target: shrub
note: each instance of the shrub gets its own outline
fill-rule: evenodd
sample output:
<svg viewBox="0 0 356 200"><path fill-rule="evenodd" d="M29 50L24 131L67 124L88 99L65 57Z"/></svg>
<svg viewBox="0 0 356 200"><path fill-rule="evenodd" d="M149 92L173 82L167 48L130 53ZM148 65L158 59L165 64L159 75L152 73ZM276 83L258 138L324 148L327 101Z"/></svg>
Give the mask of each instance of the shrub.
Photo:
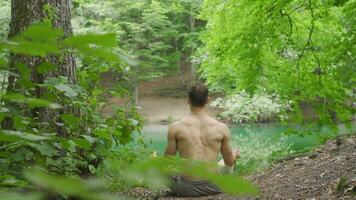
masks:
<svg viewBox="0 0 356 200"><path fill-rule="evenodd" d="M237 123L250 122L261 122L268 121L274 118L278 118L281 120L285 120L287 117L287 111L291 110L291 102L282 101L280 97L274 94L270 95L263 91L252 96L243 91L236 94L229 96L225 98L218 98L210 104L211 106L222 109L224 110L218 116L220 119L227 120Z"/></svg>
<svg viewBox="0 0 356 200"><path fill-rule="evenodd" d="M251 133L247 136L243 136L239 134L233 136L233 145L237 147L240 151L241 157L237 162L236 169L237 173L241 174L245 174L256 170L260 170L268 166L275 160L289 155L294 152L290 149L290 145L286 143L287 136L283 136L275 140L265 138L265 137L255 133Z"/></svg>

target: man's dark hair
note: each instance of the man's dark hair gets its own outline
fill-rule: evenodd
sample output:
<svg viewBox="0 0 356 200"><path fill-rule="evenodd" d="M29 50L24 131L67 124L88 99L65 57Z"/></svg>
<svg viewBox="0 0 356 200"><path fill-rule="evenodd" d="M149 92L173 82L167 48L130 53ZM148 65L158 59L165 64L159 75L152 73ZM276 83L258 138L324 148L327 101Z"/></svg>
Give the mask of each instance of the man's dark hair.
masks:
<svg viewBox="0 0 356 200"><path fill-rule="evenodd" d="M190 101L192 106L201 107L205 106L205 105L207 102L209 93L208 89L205 85L198 83L191 87L191 88L188 94L189 96Z"/></svg>

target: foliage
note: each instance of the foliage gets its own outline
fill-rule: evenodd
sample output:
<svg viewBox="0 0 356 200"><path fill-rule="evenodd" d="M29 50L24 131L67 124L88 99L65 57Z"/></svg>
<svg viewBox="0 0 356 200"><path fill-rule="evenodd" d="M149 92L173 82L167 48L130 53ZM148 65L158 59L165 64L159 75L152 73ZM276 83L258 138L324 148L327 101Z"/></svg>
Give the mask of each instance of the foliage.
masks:
<svg viewBox="0 0 356 200"><path fill-rule="evenodd" d="M319 122L326 123L337 120L344 121L350 120L355 112L351 105L354 100L355 70L355 14L356 0L344 1L323 0L311 1L291 0L287 1L279 0L258 1L236 0L227 1L213 0L205 0L201 17L207 21L207 29L201 37L205 46L201 50L201 64L200 71L202 76L211 87L229 93L234 93L244 90L252 95L261 87L266 88L268 93L276 93L295 103L294 111L296 120L302 120L302 103L309 103L317 113Z"/></svg>
<svg viewBox="0 0 356 200"><path fill-rule="evenodd" d="M10 15L10 1L8 0L4 0L0 2L0 41L6 40L9 29ZM7 61L6 58L7 54L8 56L7 52L0 52L0 71L2 71ZM5 89L6 85L6 75L5 77L3 73L0 73L0 94Z"/></svg>
<svg viewBox="0 0 356 200"><path fill-rule="evenodd" d="M141 182L154 189L159 189L167 185L169 176L173 174L185 174L207 180L209 180L219 186L222 190L231 194L239 195L240 194L257 194L258 192L256 188L251 183L236 175L223 175L212 172L212 169L217 169L217 163L212 163L200 161L183 159L172 157L153 157L153 158L144 160L140 162L130 164L130 167L122 167L126 164L119 161L112 160L108 162L109 166L115 171L120 172L125 172L115 178L122 179L126 179L137 182Z"/></svg>
<svg viewBox="0 0 356 200"><path fill-rule="evenodd" d="M249 183L239 178L219 176L202 169L206 164L202 163L187 168L186 161L165 158L148 159L143 157L148 154L142 139L134 141L134 134L140 131L140 119L134 106L116 107L114 115L105 118L98 108L105 105L105 99L102 94L109 92L113 95L121 96L130 95L124 88L117 87L108 91L101 89L98 81L100 76L92 76L93 73L99 73L108 69L124 72L125 64L120 61L119 56L113 49L116 43L116 37L112 34L88 34L71 36L63 39L63 30L54 28L46 18L43 22L34 23L17 36L0 43L0 50L30 56L44 57L50 54L55 55L73 51L81 55L81 63L78 83L69 83L67 77L46 76L43 83L34 82L31 78L31 68L21 63L15 63L17 70L4 70L5 76L16 76L19 85L17 90L8 91L0 96L2 107L0 111L0 121L12 121L12 126L8 129L0 128L0 177L1 195L15 199L21 198L30 199L61 198L102 199L111 198L105 190L107 186L96 181L82 181L81 177L101 176L109 181L107 185L118 183L122 179L121 175L131 175L146 180L160 180L167 175L169 166L175 166L183 172L192 173L202 178L207 178L214 182L228 192L237 194L249 192L256 193L256 189ZM46 74L56 71L59 67L53 63L43 62L35 69L38 74ZM35 114L40 110L40 114L57 113L50 121L43 121L41 117ZM32 91L37 88L45 88L45 93L40 96L34 96ZM12 192L13 189L24 192L29 191L35 192L24 195ZM125 148L131 141L137 148ZM147 171L158 171L147 178ZM56 129L65 129L64 134Z"/></svg>
<svg viewBox="0 0 356 200"><path fill-rule="evenodd" d="M76 51L82 55L83 60L90 59L92 64L82 71L77 84L69 84L66 77L47 77L43 83L36 83L30 80L30 68L20 63L16 63L19 73L11 72L4 70L6 76L12 74L18 77L22 93L15 91L9 91L1 96L1 102L0 121L12 119L13 125L11 130L0 129L0 147L1 157L0 162L1 176L5 177L9 176L11 181L7 178L1 180L0 185L10 187L31 187L23 176L22 171L35 166L46 171L71 176L83 176L94 175L106 154L110 154L111 149L120 144L126 144L132 140L132 133L140 129L140 118L133 107L117 107L113 116L104 118L98 107L105 105L105 99L101 96L103 92L99 86L95 76L88 80L82 74L101 69L94 64L104 63L108 66L117 66L113 69L123 69L124 65L110 49L116 44L116 37L111 34L93 35L91 34L72 36L63 40L63 31L59 29L53 29L49 21L46 20L33 24L20 34L10 40L0 43L1 51L9 51L34 56L45 56L50 53L57 54L69 51ZM45 109L49 112L61 111L52 121L43 122L39 116L31 116L29 111ZM37 69L38 73L45 74L58 70L58 66L44 62ZM46 93L39 97L32 96L32 90L38 87L46 89ZM110 92L114 95L128 95L123 88L118 87ZM56 128L65 129L66 136L57 134ZM79 114L64 112L63 108L76 110Z"/></svg>
<svg viewBox="0 0 356 200"><path fill-rule="evenodd" d="M10 0L2 0L0 3L0 37L0 41L6 38L9 30L9 24L11 15L10 14L10 8L11 8L10 4Z"/></svg>
<svg viewBox="0 0 356 200"><path fill-rule="evenodd" d="M266 138L261 137L261 133L254 133L250 132L247 137L240 134L233 135L233 145L237 147L240 151L241 157L237 162L236 169L238 174L245 174L251 172L255 170L257 171L263 169L268 166L274 161L280 158L286 157L294 152L290 149L290 145L286 143L286 138L284 135L276 140L271 138L266 139Z"/></svg>
<svg viewBox="0 0 356 200"><path fill-rule="evenodd" d="M167 68L176 70L180 67L179 62L185 52L189 54L195 50L199 43L197 39L203 25L195 22L201 4L201 0L188 1L184 0L174 1L169 0L161 1L148 1L144 0L134 1L126 0L120 1L96 0L92 1L82 0L74 0L74 12L75 16L72 21L75 33L100 32L98 33L115 32L119 39L118 46L118 50L125 53L129 58L139 62L132 62L131 67L135 67L141 78L152 78L163 75Z"/></svg>
<svg viewBox="0 0 356 200"><path fill-rule="evenodd" d="M284 102L280 99L278 95L269 95L262 91L253 95L249 95L245 90L227 97L222 98L218 98L211 103L212 106L219 108L224 110L219 115L220 119L229 120L236 123L251 122L264 122L269 121L276 117L282 120L284 120L288 117L286 112L291 111L291 102Z"/></svg>

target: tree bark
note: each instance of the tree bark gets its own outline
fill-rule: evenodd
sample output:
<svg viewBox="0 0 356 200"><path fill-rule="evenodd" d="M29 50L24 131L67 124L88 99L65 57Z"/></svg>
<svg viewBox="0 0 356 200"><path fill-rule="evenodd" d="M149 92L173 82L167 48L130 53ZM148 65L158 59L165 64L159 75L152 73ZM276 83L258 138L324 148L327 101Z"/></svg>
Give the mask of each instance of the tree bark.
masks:
<svg viewBox="0 0 356 200"><path fill-rule="evenodd" d="M23 31L29 26L35 22L39 22L46 18L52 19L52 23L53 27L60 28L64 31L64 37L67 37L72 34L72 29L70 20L71 18L70 0L11 0L11 17L9 39L17 35ZM76 83L76 77L75 73L76 65L74 55L70 53L64 53L59 56L57 55L49 55L45 57L37 57L11 53L10 56L10 66L11 70L17 72L17 63L22 63L31 69L31 80L35 85L35 89L32 93L32 95L40 99L46 91L44 88L39 88L36 84L44 83L44 80L49 77L53 77L64 76L68 78L68 82L72 84ZM47 109L35 109L24 112L38 118L40 121L52 124L58 124L54 121L58 119L58 112L50 111ZM57 70L46 75L42 75L37 72L36 69L42 62L49 62L58 66ZM22 93L25 91L18 82L17 78L13 76L9 76L8 81L7 92L13 92ZM48 16L48 13L43 9L47 4L53 11L53 16ZM11 120L5 120L2 128L10 128L11 124ZM59 127L55 125L58 133L63 135L64 133L63 127ZM61 113L70 111L70 109L64 108Z"/></svg>

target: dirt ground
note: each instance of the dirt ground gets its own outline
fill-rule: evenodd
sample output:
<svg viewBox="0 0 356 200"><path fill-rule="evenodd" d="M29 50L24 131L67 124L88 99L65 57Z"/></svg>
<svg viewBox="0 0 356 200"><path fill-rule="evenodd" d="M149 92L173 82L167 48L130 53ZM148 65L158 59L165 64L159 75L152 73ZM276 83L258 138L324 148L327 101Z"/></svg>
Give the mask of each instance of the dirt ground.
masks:
<svg viewBox="0 0 356 200"><path fill-rule="evenodd" d="M257 199L262 200L307 199L312 200L347 200L356 199L356 135L347 137L343 136L329 142L307 155L299 157L290 157L277 163L269 169L261 173L255 174L247 178L251 180L260 190L260 195L256 197L238 197L230 196L226 194L222 194L197 198L177 198L164 195L164 193L157 193L141 188L137 188L129 192L130 196L140 199L184 200L214 200L216 199L237 200Z"/></svg>

